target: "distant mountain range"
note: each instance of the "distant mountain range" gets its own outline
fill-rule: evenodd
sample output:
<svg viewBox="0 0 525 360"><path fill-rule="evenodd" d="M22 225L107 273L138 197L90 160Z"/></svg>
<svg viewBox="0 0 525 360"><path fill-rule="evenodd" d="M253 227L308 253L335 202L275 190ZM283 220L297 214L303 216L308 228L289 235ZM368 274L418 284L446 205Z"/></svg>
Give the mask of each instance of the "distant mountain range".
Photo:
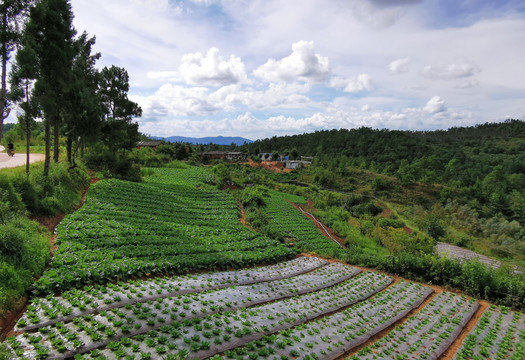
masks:
<svg viewBox="0 0 525 360"><path fill-rule="evenodd" d="M177 136L173 136L169 137L152 137L152 139L158 140L162 140L170 142L179 142L195 144L201 144L205 145L211 143L219 145L230 145L233 143L238 146L242 146L245 142L248 143L252 143L253 141L245 138L239 137L222 137L224 136L198 138Z"/></svg>

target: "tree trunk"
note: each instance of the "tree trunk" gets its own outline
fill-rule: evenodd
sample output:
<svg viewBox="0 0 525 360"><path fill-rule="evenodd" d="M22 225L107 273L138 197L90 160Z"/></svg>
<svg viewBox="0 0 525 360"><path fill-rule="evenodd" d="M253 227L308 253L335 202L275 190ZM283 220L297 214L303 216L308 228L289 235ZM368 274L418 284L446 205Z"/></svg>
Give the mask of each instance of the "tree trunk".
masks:
<svg viewBox="0 0 525 360"><path fill-rule="evenodd" d="M67 160L70 165L73 165L72 156L72 144L73 142L70 135L69 137L68 135L67 139L66 148L67 156Z"/></svg>
<svg viewBox="0 0 525 360"><path fill-rule="evenodd" d="M30 171L30 140L31 132L30 123L30 119L26 113L26 120L25 118L26 124L26 169L26 173L29 177Z"/></svg>
<svg viewBox="0 0 525 360"><path fill-rule="evenodd" d="M50 120L49 118L44 120L45 126L45 155L44 170L44 174L43 172L44 177L48 177L51 157L51 118Z"/></svg>
<svg viewBox="0 0 525 360"><path fill-rule="evenodd" d="M54 162L57 163L59 162L59 143L60 123L60 116L57 109L57 112L54 119L54 126L53 124L54 130L54 154L53 159L54 157Z"/></svg>
<svg viewBox="0 0 525 360"><path fill-rule="evenodd" d="M7 90L6 86L7 70L7 48L6 44L2 44L1 52L0 56L1 56L2 65L0 99L0 141L2 140L3 134L3 125L5 118L7 118L9 114L8 110L5 114L6 108L6 94ZM2 18L2 30L1 30L3 34L7 32L7 11L5 11Z"/></svg>
<svg viewBox="0 0 525 360"><path fill-rule="evenodd" d="M30 173L30 147L31 125L30 127L31 120L30 115L26 112L25 116L24 114L25 119L26 133L26 173L28 177ZM28 105L28 109L29 107L29 80L26 80L25 89L26 98L26 102Z"/></svg>

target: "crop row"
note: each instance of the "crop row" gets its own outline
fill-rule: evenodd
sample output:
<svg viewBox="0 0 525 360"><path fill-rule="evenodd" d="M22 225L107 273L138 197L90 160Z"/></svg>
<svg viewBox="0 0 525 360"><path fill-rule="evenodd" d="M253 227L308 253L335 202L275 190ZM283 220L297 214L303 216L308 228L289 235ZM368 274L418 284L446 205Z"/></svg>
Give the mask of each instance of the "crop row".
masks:
<svg viewBox="0 0 525 360"><path fill-rule="evenodd" d="M393 324L422 303L434 290L414 283L400 282L371 298L332 315L282 331L275 335L267 337L261 341L256 341L239 348L225 352L225 357L235 359L255 359L259 358L278 359L298 358L303 359L334 359L343 355L351 349L365 342L374 335Z"/></svg>
<svg viewBox="0 0 525 360"><path fill-rule="evenodd" d="M234 286L220 290L159 298L145 302L130 302L121 307L113 308L95 315L79 315L66 322L56 322L50 326L45 326L19 336L11 342L16 355L30 358L46 357L53 358L63 358L102 347L121 338L145 333L173 323L191 322L191 319L247 307L266 302L315 291L335 285L351 278L361 271L341 264L331 264L308 273L289 278L241 286ZM354 282L354 288L359 284Z"/></svg>
<svg viewBox="0 0 525 360"><path fill-rule="evenodd" d="M450 346L480 306L475 300L447 292L441 292L431 302L415 315L410 317L401 325L377 342L359 351L356 355L352 356L349 360L393 359L397 360L406 359L438 359Z"/></svg>
<svg viewBox="0 0 525 360"><path fill-rule="evenodd" d="M289 201L290 197L292 200L294 196L274 191L270 191L271 195L267 205L267 212L270 218L272 228L279 232L280 236L293 238L299 248L309 251L314 251L322 255L331 255L340 250L340 246L324 236L311 220L296 209Z"/></svg>
<svg viewBox="0 0 525 360"><path fill-rule="evenodd" d="M296 259L270 266L241 270L170 277L158 278L143 280L134 280L105 285L87 286L82 289L74 289L64 292L60 297L49 295L44 298L34 298L28 306L27 310L18 323L18 330L29 330L49 325L58 322L66 322L75 317L99 312L138 302L144 302L177 295L200 292L229 287L289 278L314 270L328 264L326 261L313 257L298 257Z"/></svg>
<svg viewBox="0 0 525 360"><path fill-rule="evenodd" d="M224 313L209 317L203 321L196 321L192 324L173 323L170 327L165 327L156 332L149 332L143 336L134 336L131 341L125 340L120 342L120 346L115 346L102 351L101 355L109 359L116 359L123 356L132 356L138 353L146 354L150 353L152 357L169 355L178 356L183 354L193 359L203 359L243 345L254 340L258 340L275 332L285 330L309 320L353 304L370 296L385 287L393 280L389 277L371 273L365 273L332 288L249 309L244 308L238 311ZM98 354L94 353L90 358L96 358ZM169 342L165 341L165 337L169 337Z"/></svg>
<svg viewBox="0 0 525 360"><path fill-rule="evenodd" d="M101 181L93 186L88 193L84 206L75 213L66 217L57 228L57 248L51 267L34 285L34 293L39 296L96 283L104 283L150 275L181 274L196 270L218 270L228 268L236 268L265 263L274 263L292 258L297 253L277 241L248 230L239 221L240 211L232 196L199 182L205 176L205 170L185 169L158 169L147 183L133 183L114 179ZM182 179L189 174L193 174L195 182L184 183Z"/></svg>
<svg viewBox="0 0 525 360"><path fill-rule="evenodd" d="M517 312L513 312L504 307L492 306L486 310L481 318L463 342L461 347L454 358L456 360L462 360L473 359L477 360L488 359L500 359L521 360L525 359L525 315Z"/></svg>

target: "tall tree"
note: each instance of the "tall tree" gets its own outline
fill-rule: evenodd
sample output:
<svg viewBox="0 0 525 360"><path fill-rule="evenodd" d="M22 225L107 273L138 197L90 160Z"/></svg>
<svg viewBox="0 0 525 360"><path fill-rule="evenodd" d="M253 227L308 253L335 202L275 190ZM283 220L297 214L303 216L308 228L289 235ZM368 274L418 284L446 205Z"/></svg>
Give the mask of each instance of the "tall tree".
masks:
<svg viewBox="0 0 525 360"><path fill-rule="evenodd" d="M32 63L34 67L35 80L34 95L44 115L45 135L45 151L44 176L48 176L51 156L51 129L53 125L54 135L54 159L57 163L59 156L59 140L61 121L61 113L72 77L71 72L74 53L73 42L75 31L72 25L73 14L68 0L40 0L30 11L29 20L24 30L22 41L22 48L27 47L32 49L34 56Z"/></svg>
<svg viewBox="0 0 525 360"><path fill-rule="evenodd" d="M100 97L105 108L105 121L102 132L103 136L102 140L114 154L120 149L126 150L134 147L139 138L138 123L131 121L135 117L140 117L142 114L142 110L138 104L128 99L129 83L129 76L126 70L112 65L110 68L104 67L100 73L99 92Z"/></svg>
<svg viewBox="0 0 525 360"><path fill-rule="evenodd" d="M104 114L104 108L97 93L98 87L99 73L95 67L96 62L100 57L100 53L92 54L92 48L96 41L95 37L89 38L87 33L85 32L75 40L74 44L75 56L73 60L73 69L71 85L66 101L66 105L64 114L65 126L65 133L67 137L67 157L70 164L74 166L76 153L81 145L88 141L96 139L99 133ZM75 145L75 149L73 152L73 145Z"/></svg>
<svg viewBox="0 0 525 360"><path fill-rule="evenodd" d="M30 152L30 147L31 131L35 123L34 119L38 116L39 110L32 92L34 88L35 69L32 65L35 55L30 47L26 47L19 50L16 55L16 62L13 66L10 79L11 87L9 94L9 98L14 101L18 102L24 114L19 114L18 119L24 130L26 141L26 172L29 176Z"/></svg>
<svg viewBox="0 0 525 360"><path fill-rule="evenodd" d="M3 0L0 4L0 58L2 70L1 75L0 104L0 140L2 139L3 133L3 126L4 120L10 115L10 110L7 95L7 65L12 51L14 50L20 39L20 30L22 21L27 14L27 11L33 0Z"/></svg>

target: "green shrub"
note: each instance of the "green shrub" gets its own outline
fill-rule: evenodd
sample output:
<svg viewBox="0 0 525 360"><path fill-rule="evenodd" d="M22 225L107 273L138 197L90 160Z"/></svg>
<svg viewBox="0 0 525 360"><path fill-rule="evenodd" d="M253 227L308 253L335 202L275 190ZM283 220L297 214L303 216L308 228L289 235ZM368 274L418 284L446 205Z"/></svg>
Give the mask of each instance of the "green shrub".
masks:
<svg viewBox="0 0 525 360"><path fill-rule="evenodd" d="M384 191L391 190L393 187L393 183L388 179L381 177L375 177L372 182L372 188L376 191Z"/></svg>
<svg viewBox="0 0 525 360"><path fill-rule="evenodd" d="M383 218L382 218L378 220L377 225L385 229L386 229L389 227L398 229L401 228L405 227L405 223L403 221L399 220Z"/></svg>
<svg viewBox="0 0 525 360"><path fill-rule="evenodd" d="M165 165L165 167L172 168L185 169L189 167L189 165L181 161L177 160L173 160Z"/></svg>
<svg viewBox="0 0 525 360"><path fill-rule="evenodd" d="M22 211L24 207L21 196L15 191L15 189L8 177L4 176L0 176L0 221L4 222L14 213L18 213Z"/></svg>
<svg viewBox="0 0 525 360"><path fill-rule="evenodd" d="M41 275L48 260L50 255L50 240L43 235L43 230L37 223L21 217L15 217L8 223L0 225L0 314L6 310L12 309L18 300L25 292L30 285L34 277Z"/></svg>
<svg viewBox="0 0 525 360"><path fill-rule="evenodd" d="M269 197L269 190L266 186L258 185L254 187L249 187L243 190L241 194L241 200L244 207L249 208L258 208L265 207L267 203L265 198Z"/></svg>
<svg viewBox="0 0 525 360"><path fill-rule="evenodd" d="M117 155L108 150L104 150L103 148L94 148L90 153L85 156L84 160L87 166L93 170L105 173L108 176L120 179L138 182L142 181L140 170L140 166L133 163L133 159L125 155Z"/></svg>

